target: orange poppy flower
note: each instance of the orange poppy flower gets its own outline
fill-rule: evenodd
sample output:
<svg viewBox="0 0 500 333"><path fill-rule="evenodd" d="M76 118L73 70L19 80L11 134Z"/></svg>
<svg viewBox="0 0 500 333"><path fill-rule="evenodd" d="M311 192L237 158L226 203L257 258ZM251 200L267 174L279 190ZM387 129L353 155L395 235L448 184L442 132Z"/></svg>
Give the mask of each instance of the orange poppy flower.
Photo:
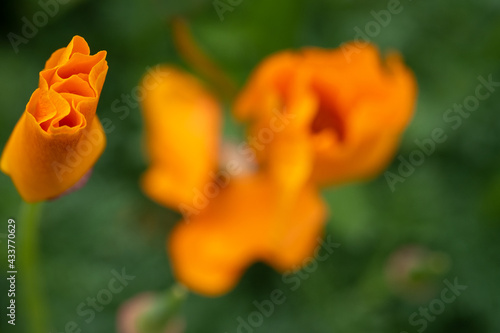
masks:
<svg viewBox="0 0 500 333"><path fill-rule="evenodd" d="M169 207L176 209L183 203L191 203L193 195L193 189L198 188L210 181L211 172L216 171L219 143L219 133L221 124L221 111L216 101L204 87L200 81L191 75L173 67L165 66L160 66L146 75L142 81L141 86L143 93L142 107L146 130L146 148L150 161L150 166L141 179L142 190L154 200Z"/></svg>
<svg viewBox="0 0 500 333"><path fill-rule="evenodd" d="M168 92L158 93L160 97L146 98L144 104L148 134L148 149L165 162L144 189L151 197L170 206L194 206L170 234L167 245L176 278L192 290L207 295L218 295L228 291L235 285L246 268L256 261L263 261L282 272L299 268L313 251L326 219L326 207L319 194L318 184L344 181L375 174L386 163L396 148L401 133L411 117L415 94L415 83L412 75L395 55L389 57L386 65L381 64L377 51L372 47L366 47L348 64L340 51L307 49L299 53L284 52L271 57L259 67L236 103L235 112L240 118L252 121L248 143L238 147L237 152L256 163L256 167L241 173L229 174L223 167L218 177L206 176L217 171L217 156L212 144L219 135L210 122L176 122L175 113L187 109L199 119L206 119L208 97L194 85L186 85L180 75L174 74ZM165 116L155 116L154 110L164 110ZM204 136L196 141L190 137L200 134ZM166 190L161 187L163 180L168 180ZM234 158L232 162L241 162L241 158ZM152 169L161 164L153 162ZM155 121L154 128L147 123Z"/></svg>
<svg viewBox="0 0 500 333"><path fill-rule="evenodd" d="M85 39L76 35L67 46L54 52L40 73L39 88L34 91L23 114L14 129L4 149L1 159L1 170L10 176L23 199L28 202L40 201L56 197L72 187L90 170L104 149L105 145L105 134L95 113L103 84L108 70L105 51L101 51L94 55L90 55L90 51Z"/></svg>
<svg viewBox="0 0 500 333"><path fill-rule="evenodd" d="M234 112L241 120L251 121L250 136L258 139L253 147L262 163L279 178L288 177L291 167L297 178L310 179L319 185L334 184L370 177L379 173L388 163L398 146L401 135L412 117L416 94L416 84L413 74L406 68L397 54L390 54L385 62L381 60L377 49L369 44L361 49L347 43L347 48L351 47L357 51L348 59L340 49L330 50L315 48L306 48L298 52L285 51L274 55L264 61L255 71L235 103ZM279 130L273 129L273 119L278 115L290 119L288 125ZM273 130L273 137L263 144L267 129Z"/></svg>
<svg viewBox="0 0 500 333"><path fill-rule="evenodd" d="M154 200L164 205L186 213L184 221L178 223L167 242L175 274L179 280L192 290L206 295L216 295L227 291L236 283L246 267L258 260L266 261L278 269L284 270L299 266L304 258L313 251L317 237L324 222L325 208L313 186L303 186L303 191L293 196L287 195L264 174L256 172L226 174L224 181L218 176L221 112L215 100L199 81L192 76L172 67L162 66L146 75L141 84L144 95L142 105L146 130L146 148L152 164L142 177L141 184L145 193ZM237 160L238 168L242 170L245 165ZM300 199L301 205L295 205Z"/></svg>

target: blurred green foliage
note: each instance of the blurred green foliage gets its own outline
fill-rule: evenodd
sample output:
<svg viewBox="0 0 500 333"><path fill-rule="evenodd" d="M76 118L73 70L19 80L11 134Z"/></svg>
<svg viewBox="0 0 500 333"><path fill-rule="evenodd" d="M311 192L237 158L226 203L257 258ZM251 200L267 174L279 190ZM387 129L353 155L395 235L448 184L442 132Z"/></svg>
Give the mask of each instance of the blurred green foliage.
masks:
<svg viewBox="0 0 500 333"><path fill-rule="evenodd" d="M284 290L287 300L254 332L417 332L422 326L409 323L410 316L440 296L444 279L456 279L469 287L425 328L425 332L500 332L500 144L500 90L494 93L455 130L442 120L444 111L474 93L478 75L500 81L500 4L497 0L456 1L401 0L402 9L372 40L385 51L398 49L417 76L419 87L417 112L398 153L406 159L417 147L414 141L428 138L433 129L442 127L449 139L437 145L434 153L392 192L383 175L369 182L328 189L324 193L330 208L330 217L325 231L340 247L292 292L280 274L261 264L251 267L235 290L223 297L212 299L191 295L181 310L187 321L187 332L236 332L239 316L246 318L255 308L252 302L266 300L274 289ZM332 48L355 37L355 26L364 30L366 23L375 20L371 12L386 9L389 1L333 1L245 0L225 13L221 21L212 1L120 0L74 0L60 6L58 13L15 53L7 37L10 32L21 34L23 16L29 19L41 8L37 1L9 0L1 3L0 79L0 143L2 148L37 84L38 74L53 51L66 45L75 33L85 37L93 51L108 50L109 71L98 108L98 116L111 119L115 128L108 136L108 146L95 168L91 180L82 190L45 205L40 233L41 281L45 289L54 332L63 332L66 322L75 321L84 332L114 332L117 308L126 300L143 291L162 291L174 282L165 251L165 237L180 215L153 203L141 193L137 181L146 164L142 149L142 123L138 106L130 108L130 115L122 119L110 106L124 94L130 94L148 67L167 62L186 66L174 49L169 20L178 15L188 18L198 43L241 85L258 62L274 51L311 45ZM417 300L395 289L386 274L389 258L409 244L413 244L448 258L449 266L430 274L406 276L411 289L413 279L419 279L430 295ZM107 286L114 269L137 277L88 323L77 312L78 306ZM0 175L0 237L7 232L7 219L17 216L20 199L8 176ZM6 238L1 238L0 262L1 309L6 307ZM18 325L14 328L7 324L3 309L0 321L1 332L25 332L29 315L18 309ZM229 120L224 131L234 137L242 130ZM388 170L396 174L400 163L396 158Z"/></svg>

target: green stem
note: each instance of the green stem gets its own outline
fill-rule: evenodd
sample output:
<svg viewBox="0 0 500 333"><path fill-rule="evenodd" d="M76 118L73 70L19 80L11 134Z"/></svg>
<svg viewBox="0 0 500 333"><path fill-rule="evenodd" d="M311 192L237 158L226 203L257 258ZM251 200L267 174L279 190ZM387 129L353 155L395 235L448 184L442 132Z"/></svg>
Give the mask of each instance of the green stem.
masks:
<svg viewBox="0 0 500 333"><path fill-rule="evenodd" d="M42 203L37 203L33 204L23 203L20 210L19 221L16 225L18 233L17 242L18 253L17 260L17 267L20 283L20 289L23 299L19 302L24 309L24 314L29 324L29 332L36 333L48 333L46 308L40 286L40 277L38 263L38 253L39 249L38 244L39 222L41 213Z"/></svg>
<svg viewBox="0 0 500 333"><path fill-rule="evenodd" d="M168 324L177 316L181 306L185 300L188 294L187 288L179 284L176 284L162 293L157 294L154 300L147 311L140 316L137 325L137 330L142 333L160 333L164 332Z"/></svg>

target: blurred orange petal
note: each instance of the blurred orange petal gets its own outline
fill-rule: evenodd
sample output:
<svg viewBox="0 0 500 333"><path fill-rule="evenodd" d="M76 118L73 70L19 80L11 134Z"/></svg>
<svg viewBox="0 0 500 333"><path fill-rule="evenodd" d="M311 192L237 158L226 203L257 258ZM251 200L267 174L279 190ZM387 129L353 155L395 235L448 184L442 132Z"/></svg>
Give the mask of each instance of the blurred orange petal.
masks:
<svg viewBox="0 0 500 333"><path fill-rule="evenodd" d="M219 134L221 119L221 111L215 99L196 78L176 68L167 66L161 66L151 71L143 78L142 85L144 96L142 106L146 130L146 148L150 161L150 166L142 177L141 183L143 191L154 200L178 210L180 204L190 204L193 199L193 190L209 182L211 174L218 164Z"/></svg>
<svg viewBox="0 0 500 333"><path fill-rule="evenodd" d="M205 210L178 224L171 234L167 243L174 270L178 280L194 291L207 295L218 295L228 291L235 285L246 268L256 261L264 261L281 271L287 270L301 266L303 260L312 253L325 220L325 206L314 187L306 186L296 196L290 197L265 176L260 174L235 178L213 199Z"/></svg>

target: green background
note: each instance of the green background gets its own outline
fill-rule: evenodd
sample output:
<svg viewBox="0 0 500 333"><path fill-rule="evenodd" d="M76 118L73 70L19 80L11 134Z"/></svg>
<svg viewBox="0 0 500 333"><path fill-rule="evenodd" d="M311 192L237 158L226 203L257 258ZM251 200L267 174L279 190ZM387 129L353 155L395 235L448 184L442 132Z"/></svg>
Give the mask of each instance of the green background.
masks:
<svg viewBox="0 0 500 333"><path fill-rule="evenodd" d="M324 190L331 214L325 230L340 247L303 280L294 292L279 274L261 263L250 267L235 290L218 299L190 295L180 312L187 322L186 332L237 332L239 316L246 318L255 308L252 301L264 301L275 288L284 291L287 299L253 332L416 332L424 326L409 323L410 315L440 298L445 279L467 285L467 289L425 328L426 332L500 332L500 114L500 91L495 91L455 130L443 120L444 111L474 94L480 75L500 82L500 3L496 0L464 1L401 0L402 10L371 39L384 51L398 49L418 79L419 91L417 110L398 153L406 159L418 148L414 140L427 140L435 128L442 128L447 137L403 183L397 183L393 193L382 175L372 181ZM154 204L139 190L138 179L147 166L142 147L142 123L139 107L130 108L130 115L124 119L112 111L111 103L132 92L147 68L163 62L185 65L174 49L169 19L180 14L188 20L199 43L241 87L254 66L271 53L282 49L309 46L333 48L355 37L355 26L363 30L368 22L375 20L370 11L386 10L388 1L337 1L243 0L220 19L211 1L119 0L86 1L75 0L59 5L58 13L15 53L6 35L11 32L20 35L24 16L30 20L41 8L37 1L7 1L0 4L0 148L4 145L37 84L39 72L52 52L66 45L75 33L85 37L93 52L107 49L109 70L98 108L100 118L110 118L115 128L88 184L80 191L44 205L40 234L40 281L45 291L53 332L64 332L64 324L74 320L84 332L115 332L116 311L124 301L143 291L162 291L174 283L165 249L165 237L180 215ZM18 307L17 326L6 325L6 248L7 218L17 218L20 199L8 176L0 175L0 246L1 332L26 332L30 315ZM75 312L78 305L107 286L115 269L137 277L88 323ZM387 276L388 259L411 245L422 250L416 269L401 273L397 283ZM229 120L225 127L225 136L240 138L242 130ZM396 157L387 170L397 174L399 163ZM402 255L402 261L409 262L412 255Z"/></svg>

